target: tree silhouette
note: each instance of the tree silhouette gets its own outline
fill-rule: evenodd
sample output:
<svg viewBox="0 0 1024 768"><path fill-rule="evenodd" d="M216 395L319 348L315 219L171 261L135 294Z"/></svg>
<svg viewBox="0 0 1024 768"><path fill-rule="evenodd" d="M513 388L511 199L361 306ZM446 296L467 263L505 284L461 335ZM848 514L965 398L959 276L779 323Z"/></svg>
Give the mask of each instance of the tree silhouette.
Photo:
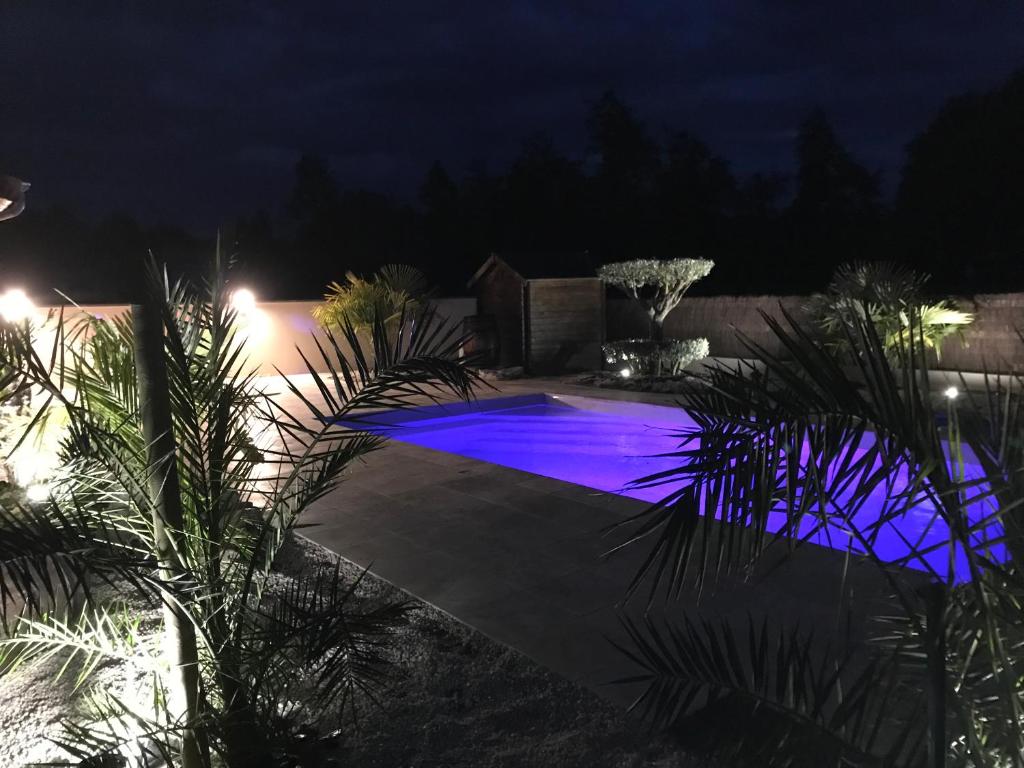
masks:
<svg viewBox="0 0 1024 768"><path fill-rule="evenodd" d="M330 245L337 233L337 220L339 204L339 193L337 184L324 158L308 154L302 156L295 167L294 185L286 205L287 212L296 225L298 241L318 255L330 249Z"/></svg>
<svg viewBox="0 0 1024 768"><path fill-rule="evenodd" d="M269 205L282 205L285 216L243 215L221 230L222 242L236 247L262 296L312 298L349 270L365 275L395 261L418 266L444 293L464 292L467 280L491 252L515 253L519 266L534 275L589 274L601 264L641 258L707 257L720 266L695 289L702 293L809 293L823 289L836 266L847 261L889 259L932 273L937 291L1008 290L1024 245L1024 199L1016 192L1024 165L1024 71L997 90L954 98L908 149L908 160L893 211L882 202L878 179L845 149L825 114L817 109L801 123L795 146L796 173L792 179L775 173L740 176L699 137L681 130L661 146L625 102L609 90L591 104L584 137L577 146L556 146L542 134L533 136L505 169L456 175L437 163L428 170L414 205L336 181L325 158L305 154L297 162L289 195ZM54 284L83 301L122 301L131 293L117 267L120 261L150 249L188 274L212 245L215 231L197 239L176 228L145 225L125 216L110 216L96 223L61 208L30 208L0 230L0 254L6 279L28 287ZM301 257L303 270L282 268Z"/></svg>
<svg viewBox="0 0 1024 768"><path fill-rule="evenodd" d="M1024 172L1024 71L1015 74L1004 86L990 92L971 94L950 100L923 133L908 146L908 158L896 203L896 224L900 245L917 268L931 272L942 287L962 289L966 284L989 290L1006 290L1006 276L1018 274L1019 261L1024 248L1024 198L1019 191Z"/></svg>
<svg viewBox="0 0 1024 768"><path fill-rule="evenodd" d="M727 247L729 223L735 213L738 192L737 184L725 160L715 155L705 143L691 134L683 132L676 135L667 148L665 168L659 178L658 196L661 232L660 243L666 253L719 256Z"/></svg>
<svg viewBox="0 0 1024 768"><path fill-rule="evenodd" d="M880 194L878 178L858 163L840 143L823 111L817 108L801 124L796 144L797 172L797 188L790 214L794 250L800 264L793 276L802 280L805 289L824 284L836 265L846 261L869 257L871 249L879 244L877 235L880 224Z"/></svg>
<svg viewBox="0 0 1024 768"><path fill-rule="evenodd" d="M584 228L586 181L578 165L558 152L547 137L540 135L529 138L524 144L522 151L507 174L502 195L504 216L503 247L510 250L561 251L581 250L586 235Z"/></svg>
<svg viewBox="0 0 1024 768"><path fill-rule="evenodd" d="M593 105L588 119L589 145L596 168L591 184L593 213L591 236L602 261L660 255L656 251L654 200L656 180L660 165L660 148L648 134L646 128L614 93L608 91Z"/></svg>
<svg viewBox="0 0 1024 768"><path fill-rule="evenodd" d="M420 225L420 258L415 260L430 276L447 290L462 290L466 281L458 279L470 270L472 259L466 246L465 234L461 225L461 201L459 186L439 162L434 162L419 189L418 199L422 210Z"/></svg>

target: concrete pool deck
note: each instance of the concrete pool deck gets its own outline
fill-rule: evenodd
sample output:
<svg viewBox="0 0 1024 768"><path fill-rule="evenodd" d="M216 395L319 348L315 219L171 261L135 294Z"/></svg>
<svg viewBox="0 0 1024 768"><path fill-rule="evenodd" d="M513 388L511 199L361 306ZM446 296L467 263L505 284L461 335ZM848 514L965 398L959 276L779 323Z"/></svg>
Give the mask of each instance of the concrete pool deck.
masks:
<svg viewBox="0 0 1024 768"><path fill-rule="evenodd" d="M600 530L647 508L645 502L393 440L385 448L351 469L345 482L303 515L301 533L494 639L516 649L559 674L584 685L615 702L626 704L635 696L635 689L607 684L634 671L608 640L623 638L616 607L649 547L642 543L607 558L601 556L624 538L622 533L603 536ZM703 614L739 620L748 614L792 620L826 637L837 625L837 605L842 587L843 555L809 545L764 578L746 584L735 580L703 596L698 607ZM546 392L671 405L673 397L582 387L547 378L497 382L501 390L479 392L481 398ZM884 583L873 565L856 563L845 584L869 599L882 596ZM636 596L624 609L634 616L643 614L647 592ZM671 610L698 608L696 598L685 594Z"/></svg>

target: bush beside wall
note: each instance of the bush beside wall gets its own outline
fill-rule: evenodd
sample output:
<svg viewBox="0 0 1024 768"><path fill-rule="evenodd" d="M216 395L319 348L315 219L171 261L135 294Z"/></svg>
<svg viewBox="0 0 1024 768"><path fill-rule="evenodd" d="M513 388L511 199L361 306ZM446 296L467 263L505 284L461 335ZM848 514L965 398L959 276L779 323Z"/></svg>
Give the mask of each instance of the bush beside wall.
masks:
<svg viewBox="0 0 1024 768"><path fill-rule="evenodd" d="M758 311L762 310L772 316L781 317L780 306L796 317L803 317L802 308L807 299L802 296L715 296L711 297L685 297L665 321L665 336L682 338L705 337L709 342L711 355L717 357L743 357L747 354L735 333L737 329L776 355L782 352ZM965 331L962 342L955 335L944 343L937 369L950 370L1024 373L1024 360L1020 355L1020 343L1017 328L1024 332L1024 293L982 294L971 297L954 297L958 307L975 315L975 320ZM632 338L646 334L648 322L641 308L628 299L610 298L607 302L607 336L609 340Z"/></svg>

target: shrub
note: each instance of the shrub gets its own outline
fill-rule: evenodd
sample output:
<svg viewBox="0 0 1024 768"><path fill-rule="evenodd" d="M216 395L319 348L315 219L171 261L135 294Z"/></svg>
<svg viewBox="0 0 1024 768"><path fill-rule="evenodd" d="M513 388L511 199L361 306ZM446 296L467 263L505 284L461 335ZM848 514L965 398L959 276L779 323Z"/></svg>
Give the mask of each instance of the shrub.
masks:
<svg viewBox="0 0 1024 768"><path fill-rule="evenodd" d="M623 375L653 375L657 376L676 375L692 363L709 355L709 344L707 338L693 339L648 340L640 339L631 339L607 343L602 348L606 363L616 371L627 372Z"/></svg>
<svg viewBox="0 0 1024 768"><path fill-rule="evenodd" d="M382 318L389 324L397 321L403 311L412 316L430 294L429 286L423 274L415 268L407 265L386 265L368 280L347 272L343 283L333 282L329 285L322 304L314 308L314 316L325 327L343 327L346 321L358 330L369 329L377 318Z"/></svg>

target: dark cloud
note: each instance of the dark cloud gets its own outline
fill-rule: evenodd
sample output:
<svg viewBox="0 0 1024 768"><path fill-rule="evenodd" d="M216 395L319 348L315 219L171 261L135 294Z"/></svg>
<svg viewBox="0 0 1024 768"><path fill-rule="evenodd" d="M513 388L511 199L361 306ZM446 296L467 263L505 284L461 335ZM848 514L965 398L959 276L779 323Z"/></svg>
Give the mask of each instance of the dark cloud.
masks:
<svg viewBox="0 0 1024 768"><path fill-rule="evenodd" d="M0 13L0 158L5 170L31 179L36 202L62 201L94 214L122 208L150 220L178 221L208 229L238 212L279 205L286 194L292 163L303 150L328 155L342 183L411 197L426 168L437 157L458 173L486 162L495 170L504 166L525 136L543 129L566 153L583 155L587 105L607 87L616 89L657 134L683 128L701 135L741 171L789 168L794 129L813 104L823 105L856 155L893 178L901 163L903 147L952 93L995 85L1023 62L1024 5L932 2L924 12L893 2L834 3L756 0L690 2L410 2L352 3L225 0L217 3L5 3Z"/></svg>

